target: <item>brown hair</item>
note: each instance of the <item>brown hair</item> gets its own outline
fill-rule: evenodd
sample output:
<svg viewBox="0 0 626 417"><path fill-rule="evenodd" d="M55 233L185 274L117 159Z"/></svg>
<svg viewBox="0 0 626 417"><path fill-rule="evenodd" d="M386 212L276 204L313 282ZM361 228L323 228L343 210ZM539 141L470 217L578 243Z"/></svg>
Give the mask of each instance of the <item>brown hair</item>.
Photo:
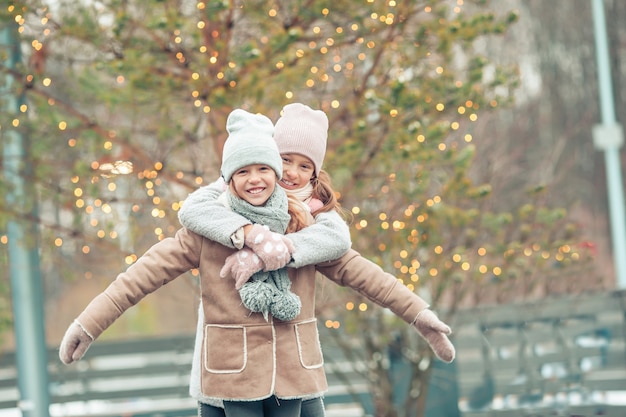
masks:
<svg viewBox="0 0 626 417"><path fill-rule="evenodd" d="M335 191L333 190L330 175L321 168L319 175L311 180L313 187L312 196L320 200L324 205L313 213L313 215L320 213L336 210L340 214L347 220L351 219L350 213L343 209L337 198Z"/></svg>

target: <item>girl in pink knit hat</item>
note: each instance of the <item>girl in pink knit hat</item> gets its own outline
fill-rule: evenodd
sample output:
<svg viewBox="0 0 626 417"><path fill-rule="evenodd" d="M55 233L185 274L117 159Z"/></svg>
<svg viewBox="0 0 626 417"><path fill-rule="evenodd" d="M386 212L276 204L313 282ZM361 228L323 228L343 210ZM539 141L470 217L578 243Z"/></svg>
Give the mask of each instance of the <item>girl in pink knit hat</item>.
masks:
<svg viewBox="0 0 626 417"><path fill-rule="evenodd" d="M258 270L279 268L284 266L298 268L356 255L354 259L372 273L367 275L366 280L396 280L393 276L383 273L377 265L361 257L351 249L349 228L340 214L341 209L331 185L330 177L322 168L327 143L328 121L325 113L300 103L292 103L283 108L282 115L275 124L274 137L283 161L283 175L279 183L292 199L300 202L301 213L292 212L292 217L300 217L309 213L315 218L314 223L294 233L289 233L285 236L292 242L295 249L290 255L282 257L287 263L266 260L273 265L240 262L227 264L223 273L236 278L236 285L240 285ZM224 209L216 200L223 190L223 181L219 180L210 185L199 189L188 196L179 212L179 219L183 226L201 235L230 247L253 253L245 244L247 234L252 226L248 220ZM402 285L394 289L411 305L420 305L419 312L410 323L428 342L437 356L448 363L454 359L454 348L447 336L452 332L447 325L439 320L422 299ZM301 417L321 417L325 416L322 398L316 397L302 402ZM203 403L202 395L192 371L190 391L192 396ZM206 404L206 415L219 415L219 410ZM382 307L388 307L386 301L373 298ZM345 285L361 291L349 282ZM251 259L250 255L241 259Z"/></svg>

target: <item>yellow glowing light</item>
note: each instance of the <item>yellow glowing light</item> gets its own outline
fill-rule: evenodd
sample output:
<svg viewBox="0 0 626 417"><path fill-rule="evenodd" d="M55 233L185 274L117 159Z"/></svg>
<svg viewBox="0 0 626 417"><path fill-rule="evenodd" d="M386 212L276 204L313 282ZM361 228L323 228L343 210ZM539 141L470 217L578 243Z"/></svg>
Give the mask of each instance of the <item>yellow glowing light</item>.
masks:
<svg viewBox="0 0 626 417"><path fill-rule="evenodd" d="M361 312L365 312L368 308L367 304L363 303L360 303L358 308Z"/></svg>
<svg viewBox="0 0 626 417"><path fill-rule="evenodd" d="M464 140L468 143L472 141L472 136L471 134L467 134L464 136Z"/></svg>
<svg viewBox="0 0 626 417"><path fill-rule="evenodd" d="M355 308L355 306L353 302L347 302L346 305L346 310L351 311Z"/></svg>
<svg viewBox="0 0 626 417"><path fill-rule="evenodd" d="M88 254L90 251L90 247L86 245L82 247L82 251L84 254Z"/></svg>
<svg viewBox="0 0 626 417"><path fill-rule="evenodd" d="M61 238L56 238L54 241L54 245L58 247L62 246L63 244L63 239Z"/></svg>
<svg viewBox="0 0 626 417"><path fill-rule="evenodd" d="M83 190L80 188L76 188L74 191L74 195L77 197L81 197L83 194Z"/></svg>
<svg viewBox="0 0 626 417"><path fill-rule="evenodd" d="M98 232L96 234L98 238L102 238L101 239L105 237L105 233L104 230L98 230Z"/></svg>
<svg viewBox="0 0 626 417"><path fill-rule="evenodd" d="M436 268L433 268L429 269L429 275L432 277L434 277L438 275L438 270Z"/></svg>
<svg viewBox="0 0 626 417"><path fill-rule="evenodd" d="M471 114L469 117L470 120L472 121L476 121L478 117L476 114Z"/></svg>
<svg viewBox="0 0 626 417"><path fill-rule="evenodd" d="M477 252L479 256L484 256L486 253L487 252L486 249L481 247L481 248L478 249Z"/></svg>
<svg viewBox="0 0 626 417"><path fill-rule="evenodd" d="M500 276L502 272L502 269L499 267L494 267L493 270L493 274L497 276Z"/></svg>
<svg viewBox="0 0 626 417"><path fill-rule="evenodd" d="M351 210L353 214L359 214L360 212L360 208L356 206L353 206Z"/></svg>

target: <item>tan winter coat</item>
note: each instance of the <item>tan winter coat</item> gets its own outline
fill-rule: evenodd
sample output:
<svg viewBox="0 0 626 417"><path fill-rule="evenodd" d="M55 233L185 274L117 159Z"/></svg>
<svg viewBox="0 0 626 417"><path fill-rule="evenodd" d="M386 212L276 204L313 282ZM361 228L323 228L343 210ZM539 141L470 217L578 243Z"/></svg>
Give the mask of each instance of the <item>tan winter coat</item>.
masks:
<svg viewBox="0 0 626 417"><path fill-rule="evenodd" d="M220 278L219 273L225 258L235 251L185 229L180 229L174 238L166 238L149 249L142 257L90 303L77 319L95 339L124 312L147 295L191 269L199 267L204 317L201 382L203 394L206 398L247 400L264 399L274 394L280 398L296 398L320 395L327 389L327 385L314 311L315 303L315 269L340 285L350 287L382 306L390 309L409 324L427 304L391 275L383 272L381 268L351 250L340 259L318 265L289 270L293 290L302 300L301 314L292 321L284 322L271 318L267 323L260 312L251 314L242 304L232 278Z"/></svg>

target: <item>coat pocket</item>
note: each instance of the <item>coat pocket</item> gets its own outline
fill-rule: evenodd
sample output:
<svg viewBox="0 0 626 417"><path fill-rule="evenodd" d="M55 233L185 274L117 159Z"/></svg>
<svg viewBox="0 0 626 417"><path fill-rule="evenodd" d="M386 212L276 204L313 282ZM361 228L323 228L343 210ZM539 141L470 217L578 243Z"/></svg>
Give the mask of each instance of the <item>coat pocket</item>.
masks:
<svg viewBox="0 0 626 417"><path fill-rule="evenodd" d="M210 373L226 374L229 373L241 373L245 369L248 357L247 352L247 337L246 328L242 326L232 326L206 325L204 330L203 353L203 364L206 371Z"/></svg>
<svg viewBox="0 0 626 417"><path fill-rule="evenodd" d="M297 342L300 361L301 365L306 369L314 369L322 367L324 363L319 337L316 320L312 320L310 321L302 322L295 324L296 342Z"/></svg>

